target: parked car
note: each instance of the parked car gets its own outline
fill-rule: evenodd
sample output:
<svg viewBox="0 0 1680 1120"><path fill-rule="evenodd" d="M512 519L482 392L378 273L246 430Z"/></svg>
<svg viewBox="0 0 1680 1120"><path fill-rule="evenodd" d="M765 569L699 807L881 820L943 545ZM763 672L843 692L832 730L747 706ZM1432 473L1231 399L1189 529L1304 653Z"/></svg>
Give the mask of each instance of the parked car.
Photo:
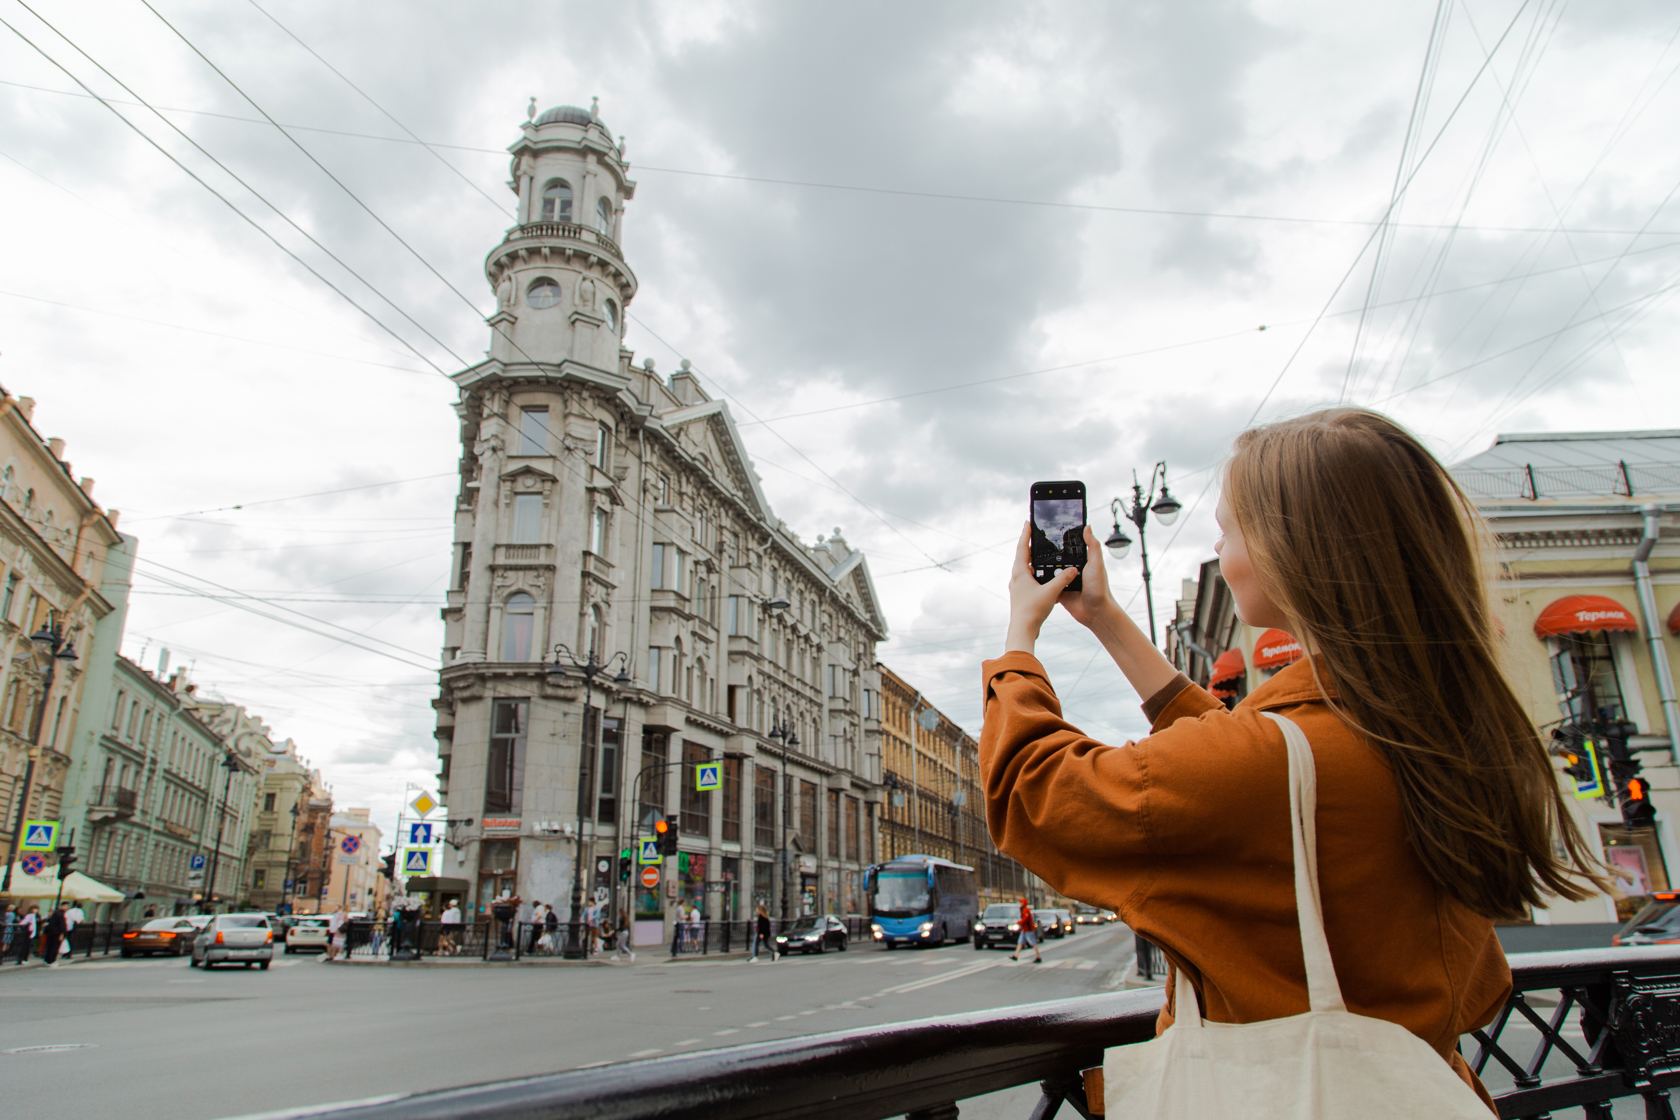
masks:
<svg viewBox="0 0 1680 1120"><path fill-rule="evenodd" d="M328 947L330 936L327 918L305 916L296 918L284 934L285 953L290 954L304 952L325 952Z"/></svg>
<svg viewBox="0 0 1680 1120"><path fill-rule="evenodd" d="M1039 909L1034 908L1033 913L1042 939L1061 938L1065 936L1066 930L1062 923L1059 913L1049 908Z"/></svg>
<svg viewBox="0 0 1680 1120"><path fill-rule="evenodd" d="M264 914L257 913L215 915L193 943L191 965L207 969L220 963L243 963L247 968L257 964L263 971L269 968L273 954L273 933Z"/></svg>
<svg viewBox="0 0 1680 1120"><path fill-rule="evenodd" d="M1642 908L1612 936L1612 946L1628 946L1680 943L1680 892L1657 892L1652 897L1652 901Z"/></svg>
<svg viewBox="0 0 1680 1120"><path fill-rule="evenodd" d="M987 906L975 923L972 934L974 949L979 950L994 946L1013 948L1018 941L1020 908L1017 904L995 903Z"/></svg>
<svg viewBox="0 0 1680 1120"><path fill-rule="evenodd" d="M847 951L849 936L845 924L833 914L822 916L809 916L800 918L776 937L778 949L783 953L798 951L805 953L821 953L830 948L840 951Z"/></svg>
<svg viewBox="0 0 1680 1120"><path fill-rule="evenodd" d="M184 917L170 917L147 921L137 930L124 932L120 954L122 958L158 953L180 956L189 951L198 934L198 928Z"/></svg>

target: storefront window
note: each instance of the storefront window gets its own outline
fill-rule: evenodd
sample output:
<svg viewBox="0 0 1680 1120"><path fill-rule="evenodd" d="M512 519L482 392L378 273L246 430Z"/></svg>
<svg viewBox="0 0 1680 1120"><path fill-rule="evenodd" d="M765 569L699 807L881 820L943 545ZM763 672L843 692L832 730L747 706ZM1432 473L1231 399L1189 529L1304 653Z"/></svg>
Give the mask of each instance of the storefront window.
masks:
<svg viewBox="0 0 1680 1120"><path fill-rule="evenodd" d="M705 913L705 896L708 865L707 854L681 852L676 856L680 899L697 906Z"/></svg>
<svg viewBox="0 0 1680 1120"><path fill-rule="evenodd" d="M753 866L754 874L752 901L755 907L762 904L773 916L775 912L774 903L774 891L775 871L774 864L769 861L755 861Z"/></svg>
<svg viewBox="0 0 1680 1120"><path fill-rule="evenodd" d="M720 916L726 920L739 920L747 916L742 911L742 900L740 896L740 859L736 857L723 857L721 861L722 897Z"/></svg>
<svg viewBox="0 0 1680 1120"><path fill-rule="evenodd" d="M1611 634L1606 631L1559 636L1552 660L1553 682L1564 717L1570 722L1583 725L1599 721L1607 722L1623 718L1625 709L1615 665Z"/></svg>
<svg viewBox="0 0 1680 1120"><path fill-rule="evenodd" d="M1620 824L1599 824L1599 830L1607 867L1611 873L1612 897L1615 902L1618 921L1627 921L1649 901L1653 892L1670 890L1670 880L1656 831L1652 828L1631 829Z"/></svg>

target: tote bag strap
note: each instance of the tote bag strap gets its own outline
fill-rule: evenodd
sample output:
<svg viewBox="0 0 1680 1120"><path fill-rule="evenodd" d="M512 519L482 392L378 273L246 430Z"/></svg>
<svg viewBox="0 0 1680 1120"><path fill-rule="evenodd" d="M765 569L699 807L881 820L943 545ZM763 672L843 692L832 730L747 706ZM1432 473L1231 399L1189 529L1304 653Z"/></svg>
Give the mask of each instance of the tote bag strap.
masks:
<svg viewBox="0 0 1680 1120"><path fill-rule="evenodd" d="M1316 764L1305 733L1291 719L1272 712L1264 712L1283 732L1287 750L1293 848L1294 887L1311 1011L1346 1011L1324 930L1316 850ZM1176 969L1174 1024L1197 1029L1204 1026L1194 989L1183 969Z"/></svg>
<svg viewBox="0 0 1680 1120"><path fill-rule="evenodd" d="M1346 1010L1324 930L1316 844L1316 766L1309 742L1297 723L1275 712L1262 712L1282 729L1288 752L1295 894L1311 1011L1342 1011Z"/></svg>

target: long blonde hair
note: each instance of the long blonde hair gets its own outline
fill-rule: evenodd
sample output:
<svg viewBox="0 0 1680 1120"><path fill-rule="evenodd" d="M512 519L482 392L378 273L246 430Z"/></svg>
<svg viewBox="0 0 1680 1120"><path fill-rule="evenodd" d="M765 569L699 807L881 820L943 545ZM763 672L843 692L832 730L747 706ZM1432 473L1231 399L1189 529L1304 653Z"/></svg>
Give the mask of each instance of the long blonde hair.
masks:
<svg viewBox="0 0 1680 1120"><path fill-rule="evenodd" d="M1569 814L1543 744L1501 668L1489 597L1488 535L1476 509L1441 463L1410 433L1380 413L1337 407L1246 431L1238 437L1226 476L1227 496L1258 575L1310 654L1313 671L1335 714L1384 753L1397 782L1410 845L1441 890L1484 917L1517 918L1551 894L1578 901L1605 887L1596 863Z"/></svg>

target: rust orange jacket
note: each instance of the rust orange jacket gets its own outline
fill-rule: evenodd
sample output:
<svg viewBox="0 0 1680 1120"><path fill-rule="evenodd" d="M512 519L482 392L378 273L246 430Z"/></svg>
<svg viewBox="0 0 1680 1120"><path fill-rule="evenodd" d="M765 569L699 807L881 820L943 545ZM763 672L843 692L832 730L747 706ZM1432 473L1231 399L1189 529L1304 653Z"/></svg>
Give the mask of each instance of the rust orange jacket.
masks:
<svg viewBox="0 0 1680 1120"><path fill-rule="evenodd" d="M1460 1034L1491 1022L1510 991L1510 971L1491 924L1437 889L1408 845L1395 781L1379 750L1349 730L1325 705L1306 660L1282 670L1230 711L1202 688L1189 684L1164 703L1147 738L1117 747L1096 742L1066 721L1043 666L1031 655L1014 651L983 665L984 723L979 751L990 831L999 847L1068 897L1113 910L1191 978L1210 1021L1241 1023L1305 1013L1309 1007L1294 899L1286 750L1280 729L1260 713L1272 710L1297 722L1312 745L1318 775L1317 840L1326 933L1348 1010L1401 1024L1437 1050L1485 1098L1486 1094L1455 1050ZM1173 983L1169 977L1158 1031L1171 1024Z"/></svg>

